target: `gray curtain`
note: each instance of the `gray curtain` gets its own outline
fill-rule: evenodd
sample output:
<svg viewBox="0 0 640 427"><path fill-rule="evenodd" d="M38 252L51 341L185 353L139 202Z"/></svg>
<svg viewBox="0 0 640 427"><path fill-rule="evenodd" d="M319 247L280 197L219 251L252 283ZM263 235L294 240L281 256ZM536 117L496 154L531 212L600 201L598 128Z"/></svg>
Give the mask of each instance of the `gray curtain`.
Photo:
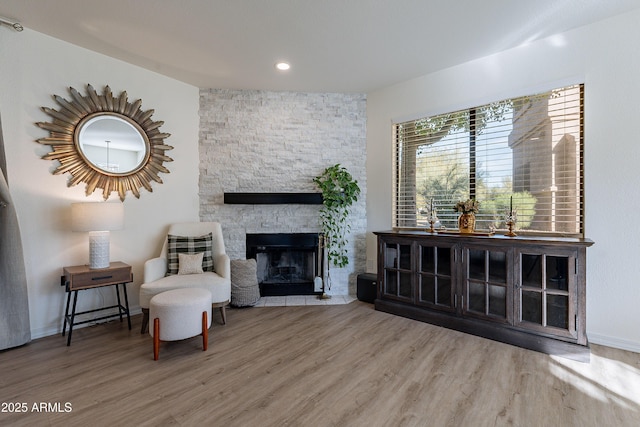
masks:
<svg viewBox="0 0 640 427"><path fill-rule="evenodd" d="M17 217L9 191L6 172L6 163L2 133L2 128L0 119L0 255L0 350L23 345L31 340L27 285L22 245Z"/></svg>

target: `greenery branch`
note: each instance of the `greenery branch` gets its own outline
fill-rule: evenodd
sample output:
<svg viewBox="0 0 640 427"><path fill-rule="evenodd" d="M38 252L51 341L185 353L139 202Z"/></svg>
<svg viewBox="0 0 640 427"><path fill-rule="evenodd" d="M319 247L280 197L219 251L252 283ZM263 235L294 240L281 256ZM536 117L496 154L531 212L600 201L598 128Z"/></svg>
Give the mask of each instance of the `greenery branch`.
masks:
<svg viewBox="0 0 640 427"><path fill-rule="evenodd" d="M324 235L325 245L329 263L337 267L346 267L349 262L346 246L348 242L347 235L351 229L348 220L351 205L358 200L360 189L357 182L347 170L338 163L325 169L323 173L312 180L318 187L322 193L323 199L323 206L320 211L320 222L321 230Z"/></svg>

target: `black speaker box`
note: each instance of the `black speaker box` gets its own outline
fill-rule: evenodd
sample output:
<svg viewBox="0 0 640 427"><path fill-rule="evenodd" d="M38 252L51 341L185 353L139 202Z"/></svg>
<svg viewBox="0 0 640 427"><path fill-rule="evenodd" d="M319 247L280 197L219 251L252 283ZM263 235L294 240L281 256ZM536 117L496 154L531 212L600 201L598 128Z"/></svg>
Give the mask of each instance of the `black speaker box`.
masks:
<svg viewBox="0 0 640 427"><path fill-rule="evenodd" d="M373 303L377 296L377 275L373 273L365 273L357 275L357 296L358 300L370 303Z"/></svg>

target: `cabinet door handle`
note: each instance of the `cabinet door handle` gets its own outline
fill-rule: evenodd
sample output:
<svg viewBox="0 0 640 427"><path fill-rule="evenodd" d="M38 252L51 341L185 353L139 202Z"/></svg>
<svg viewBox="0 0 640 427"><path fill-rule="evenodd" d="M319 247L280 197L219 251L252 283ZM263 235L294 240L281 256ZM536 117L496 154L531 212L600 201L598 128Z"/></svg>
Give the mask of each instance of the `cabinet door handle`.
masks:
<svg viewBox="0 0 640 427"><path fill-rule="evenodd" d="M109 279L113 278L113 276L111 275L107 276L105 276L93 277L92 280L95 281Z"/></svg>

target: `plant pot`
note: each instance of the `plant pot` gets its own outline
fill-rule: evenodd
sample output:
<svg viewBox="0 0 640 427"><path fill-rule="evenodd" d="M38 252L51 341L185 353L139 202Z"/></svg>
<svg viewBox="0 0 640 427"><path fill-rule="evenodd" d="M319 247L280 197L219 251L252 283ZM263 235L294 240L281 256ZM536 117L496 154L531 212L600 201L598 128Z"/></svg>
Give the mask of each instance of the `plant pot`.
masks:
<svg viewBox="0 0 640 427"><path fill-rule="evenodd" d="M475 213L464 213L460 215L458 221L458 225L460 233L473 233L475 230Z"/></svg>

